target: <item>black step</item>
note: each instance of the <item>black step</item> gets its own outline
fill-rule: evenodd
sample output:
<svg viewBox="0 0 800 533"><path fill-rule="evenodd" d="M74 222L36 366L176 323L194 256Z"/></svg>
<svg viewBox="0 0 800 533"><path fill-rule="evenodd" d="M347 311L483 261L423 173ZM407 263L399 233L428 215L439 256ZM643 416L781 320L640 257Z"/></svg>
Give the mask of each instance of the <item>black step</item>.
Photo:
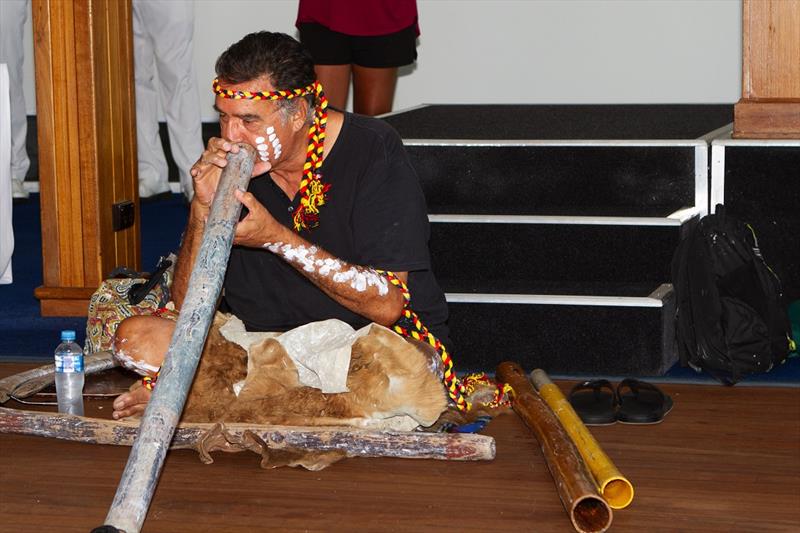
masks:
<svg viewBox="0 0 800 533"><path fill-rule="evenodd" d="M639 210L658 210L667 214L682 208L695 205L696 187L696 158L702 158L703 181L705 177L706 144L702 143L675 145L588 145L582 144L559 146L533 144L528 145L481 144L477 145L449 144L417 144L406 142L406 148L422 185L431 213L453 213L546 214L568 209L578 210L587 215L609 213L624 215Z"/></svg>
<svg viewBox="0 0 800 533"><path fill-rule="evenodd" d="M733 105L719 105L668 104L648 105L635 104L631 105L427 105L386 115L384 119L396 129L404 139L510 139L588 140L697 139L733 121Z"/></svg>
<svg viewBox="0 0 800 533"><path fill-rule="evenodd" d="M533 280L514 277L509 277L493 280L491 284L491 292L487 292L486 285L482 288L476 286L473 280L456 280L437 277L441 287L446 293L467 295L472 294L496 295L501 298L507 295L519 295L544 298L561 295L611 297L622 298L638 298L647 297L656 290L660 283L648 282L617 282L546 280Z"/></svg>
<svg viewBox="0 0 800 533"><path fill-rule="evenodd" d="M674 306L672 288L666 284L650 298L642 298L640 302L614 302L611 298L604 304L596 299L587 299L585 304L472 303L464 301L452 301L455 295L449 295L451 348L457 371L469 372L496 368L498 363L508 360L518 361L525 369L542 368L553 374L580 374L646 376L661 375L676 362L674 343Z"/></svg>
<svg viewBox="0 0 800 533"><path fill-rule="evenodd" d="M469 286L480 292L495 293L493 287L510 279L531 282L541 281L564 282L645 282L660 283L669 279L669 264L680 237L681 226L594 225L590 224L529 224L431 223L430 247L433 270L443 286Z"/></svg>

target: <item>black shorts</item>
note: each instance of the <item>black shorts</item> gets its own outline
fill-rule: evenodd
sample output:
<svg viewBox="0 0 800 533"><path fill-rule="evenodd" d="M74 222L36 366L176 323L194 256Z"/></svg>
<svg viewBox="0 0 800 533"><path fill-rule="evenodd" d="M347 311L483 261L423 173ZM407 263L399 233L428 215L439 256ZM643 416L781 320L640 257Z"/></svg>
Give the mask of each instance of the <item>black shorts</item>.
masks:
<svg viewBox="0 0 800 533"><path fill-rule="evenodd" d="M314 23L302 23L298 25L301 42L311 54L316 65L337 65L354 64L365 67L376 68L399 67L413 63L417 59L416 44L416 26L414 25L395 33L378 36L352 36L333 31L324 26Z"/></svg>

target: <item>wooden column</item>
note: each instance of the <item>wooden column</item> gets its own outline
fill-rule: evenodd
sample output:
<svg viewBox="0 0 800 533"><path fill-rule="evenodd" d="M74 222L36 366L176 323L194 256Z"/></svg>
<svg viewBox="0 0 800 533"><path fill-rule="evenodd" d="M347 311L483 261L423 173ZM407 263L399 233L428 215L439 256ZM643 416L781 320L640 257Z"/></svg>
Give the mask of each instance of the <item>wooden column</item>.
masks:
<svg viewBox="0 0 800 533"><path fill-rule="evenodd" d="M739 138L773 138L777 139L800 138L800 0L743 0L743 78L742 99L736 104L733 136Z"/></svg>
<svg viewBox="0 0 800 533"><path fill-rule="evenodd" d="M32 0L35 58L42 240L43 284L35 290L43 316L85 316L89 297L113 268L121 264L140 269L140 251L131 10L130 0ZM134 201L135 224L127 229L114 231L112 225L112 205L127 200Z"/></svg>

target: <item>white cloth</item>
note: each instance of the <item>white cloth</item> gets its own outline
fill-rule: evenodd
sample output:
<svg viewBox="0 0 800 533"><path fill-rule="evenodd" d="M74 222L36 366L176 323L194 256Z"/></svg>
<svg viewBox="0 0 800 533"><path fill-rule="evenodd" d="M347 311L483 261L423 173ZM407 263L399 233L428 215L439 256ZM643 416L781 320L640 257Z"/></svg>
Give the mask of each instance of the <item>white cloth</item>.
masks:
<svg viewBox="0 0 800 533"><path fill-rule="evenodd" d="M8 64L8 73L10 93L11 155L11 179L21 184L24 180L30 165L30 161L26 149L27 121L27 115L23 90L23 72L24 50L23 32L29 7L29 0L0 0L0 63Z"/></svg>
<svg viewBox="0 0 800 533"><path fill-rule="evenodd" d="M8 69L6 63L0 63L0 284L9 284L13 282L11 260L14 248L14 239L12 223L12 212L11 167L11 130Z"/></svg>
<svg viewBox="0 0 800 533"><path fill-rule="evenodd" d="M339 393L348 391L347 384L352 347L355 341L369 332L371 325L365 326L357 331L345 322L335 319L314 322L295 328L280 335L275 339L281 344L295 364L298 370L299 379L302 384L320 389L325 393Z"/></svg>
<svg viewBox="0 0 800 533"><path fill-rule="evenodd" d="M269 338L275 338L281 345L295 364L301 384L319 389L326 393L339 393L348 391L347 384L352 346L357 339L369 333L371 325L366 326L357 331L344 322L336 319L314 322L298 327L284 333L262 332L248 332L240 319L233 316L219 329L224 338L239 345L249 353L250 346ZM234 387L237 393L243 382Z"/></svg>
<svg viewBox="0 0 800 533"><path fill-rule="evenodd" d="M169 188L167 165L158 130L158 101L159 93L168 128L171 152L179 171L182 192L189 197L193 193L192 180L189 171L203 151L200 111L193 60L194 3L190 0L132 0L136 104L138 168L140 195L145 196L166 192ZM159 85L157 89L155 79L157 74Z"/></svg>

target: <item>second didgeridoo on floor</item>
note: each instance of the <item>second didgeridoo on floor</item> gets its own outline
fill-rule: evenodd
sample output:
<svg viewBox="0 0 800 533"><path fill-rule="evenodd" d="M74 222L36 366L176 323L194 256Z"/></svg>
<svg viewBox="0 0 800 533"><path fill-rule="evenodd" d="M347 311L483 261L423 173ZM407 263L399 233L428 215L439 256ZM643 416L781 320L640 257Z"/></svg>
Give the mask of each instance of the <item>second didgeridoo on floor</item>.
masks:
<svg viewBox="0 0 800 533"><path fill-rule="evenodd" d="M630 504L634 495L634 488L628 479L624 477L605 453L581 420L561 391L549 378L543 370L537 369L531 373L530 378L535 388L557 417L577 448L594 478L601 494L613 509L622 509Z"/></svg>
<svg viewBox="0 0 800 533"><path fill-rule="evenodd" d="M599 533L607 530L613 520L612 510L599 494L592 477L574 444L555 415L534 390L523 369L517 363L505 362L497 366L496 379L512 386L512 407L537 438L563 504L575 529L582 533Z"/></svg>

